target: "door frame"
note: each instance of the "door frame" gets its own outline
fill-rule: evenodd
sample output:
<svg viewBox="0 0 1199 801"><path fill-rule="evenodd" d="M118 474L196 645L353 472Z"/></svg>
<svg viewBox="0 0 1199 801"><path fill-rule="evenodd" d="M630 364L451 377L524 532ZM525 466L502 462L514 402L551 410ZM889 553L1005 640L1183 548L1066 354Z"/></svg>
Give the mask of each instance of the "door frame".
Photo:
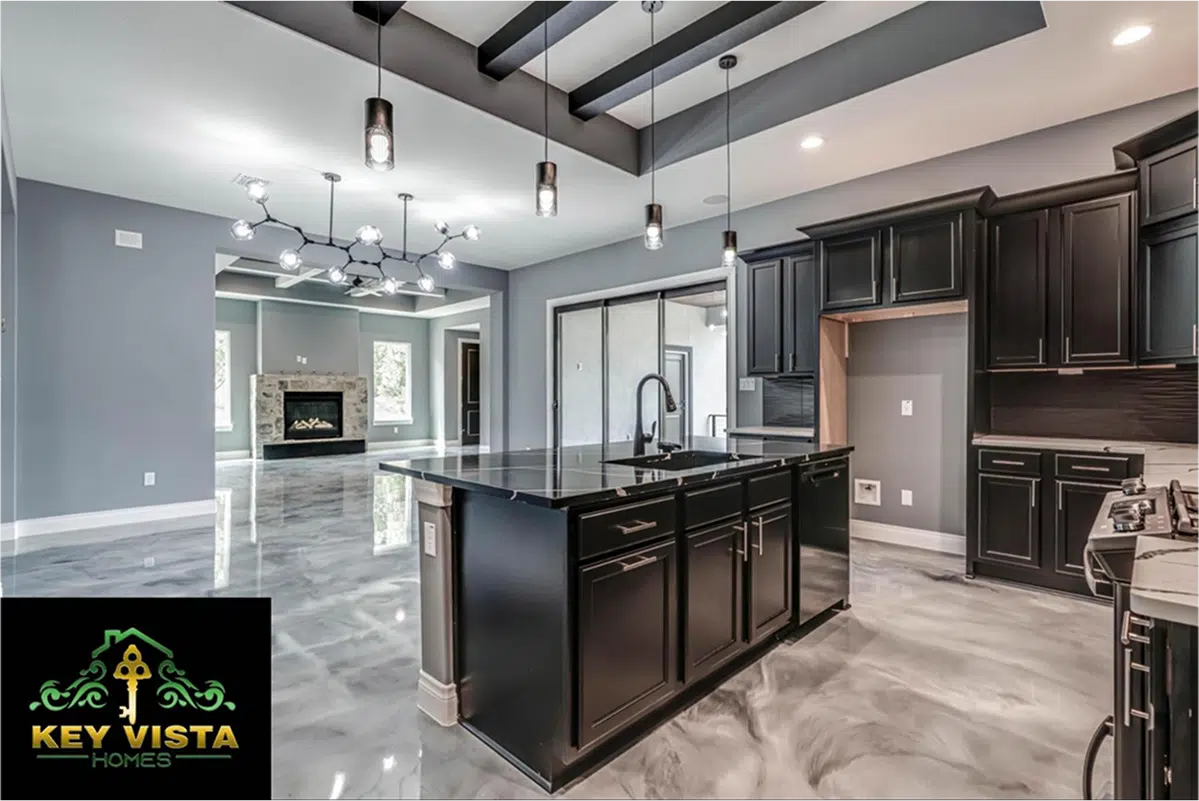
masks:
<svg viewBox="0 0 1199 801"><path fill-rule="evenodd" d="M662 347L662 374L665 378L665 362L667 354L673 352L683 356L683 377L684 385L680 394L684 400L684 405L680 411L681 441L692 435L692 396L694 373L693 347L689 345L674 345L664 343ZM659 419L664 419L665 411L664 400L661 400ZM664 424L660 427L664 434Z"/></svg>
<svg viewBox="0 0 1199 801"><path fill-rule="evenodd" d="M481 343L479 338L472 338L462 337L457 339L456 354L456 383L455 411L456 425L455 430L456 434L453 441L461 445L463 427L462 410L463 385L465 376L463 369L463 344L474 344L479 346L480 352L479 370L480 374L480 416L482 407L483 387L481 381ZM482 444L481 427L480 428L480 445Z"/></svg>

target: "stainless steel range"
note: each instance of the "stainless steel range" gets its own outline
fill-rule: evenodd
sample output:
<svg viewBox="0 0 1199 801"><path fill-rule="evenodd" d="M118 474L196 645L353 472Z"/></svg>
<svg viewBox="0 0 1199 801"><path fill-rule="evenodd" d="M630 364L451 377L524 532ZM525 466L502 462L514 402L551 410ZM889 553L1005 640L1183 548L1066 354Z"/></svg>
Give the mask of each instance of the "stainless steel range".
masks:
<svg viewBox="0 0 1199 801"><path fill-rule="evenodd" d="M1114 613L1114 715L1107 716L1093 735L1084 759L1083 797L1093 798L1092 774L1099 747L1109 734L1114 738L1114 798L1126 799L1194 798L1196 793L1195 766L1195 700L1194 695L1195 629L1177 623L1162 624L1133 613L1130 606L1131 583L1138 536L1195 539L1198 491L1175 480L1168 486L1147 487L1139 477L1124 481L1120 490L1108 494L1096 517L1083 555L1087 581L1092 593L1105 598L1098 585L1113 585Z"/></svg>

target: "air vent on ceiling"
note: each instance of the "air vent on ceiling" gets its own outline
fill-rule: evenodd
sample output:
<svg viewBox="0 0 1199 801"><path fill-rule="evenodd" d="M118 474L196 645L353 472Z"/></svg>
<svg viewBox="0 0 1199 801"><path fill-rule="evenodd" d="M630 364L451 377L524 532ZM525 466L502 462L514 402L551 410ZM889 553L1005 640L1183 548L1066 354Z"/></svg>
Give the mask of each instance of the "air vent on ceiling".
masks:
<svg viewBox="0 0 1199 801"><path fill-rule="evenodd" d="M246 187L250 182L258 182L263 185L267 185L271 182L259 177L243 173L239 173L233 180L235 184L242 187Z"/></svg>
<svg viewBox="0 0 1199 801"><path fill-rule="evenodd" d="M115 229L115 246L138 249L142 249L142 233Z"/></svg>

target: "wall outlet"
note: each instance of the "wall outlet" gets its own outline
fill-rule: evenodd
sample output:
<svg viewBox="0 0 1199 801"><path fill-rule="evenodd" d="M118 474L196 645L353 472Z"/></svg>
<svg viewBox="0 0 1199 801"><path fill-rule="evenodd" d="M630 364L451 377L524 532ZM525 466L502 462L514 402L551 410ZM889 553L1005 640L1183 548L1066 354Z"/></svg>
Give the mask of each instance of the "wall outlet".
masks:
<svg viewBox="0 0 1199 801"><path fill-rule="evenodd" d="M901 505L906 506L912 506L912 491L907 489L901 489Z"/></svg>
<svg viewBox="0 0 1199 801"><path fill-rule="evenodd" d="M430 557L436 558L437 554L436 539L436 527L434 523L426 521L423 525L423 548L424 554Z"/></svg>
<svg viewBox="0 0 1199 801"><path fill-rule="evenodd" d="M739 391L756 391L756 379L753 377L743 377L739 379Z"/></svg>
<svg viewBox="0 0 1199 801"><path fill-rule="evenodd" d="M854 503L859 504L866 505L881 506L881 482L875 480L865 479L854 479Z"/></svg>
<svg viewBox="0 0 1199 801"><path fill-rule="evenodd" d="M300 355L296 355L296 362L298 363L302 363L303 357Z"/></svg>
<svg viewBox="0 0 1199 801"><path fill-rule="evenodd" d="M913 400L901 400L901 416L912 416L913 412Z"/></svg>
<svg viewBox="0 0 1199 801"><path fill-rule="evenodd" d="M393 428L393 432L394 434L398 434L399 430L399 427L398 426L394 426Z"/></svg>
<svg viewBox="0 0 1199 801"><path fill-rule="evenodd" d="M301 361L303 362L301 363L307 365L307 357L303 357Z"/></svg>
<svg viewBox="0 0 1199 801"><path fill-rule="evenodd" d="M115 233L114 244L119 247L123 247L137 249L142 249L143 245L142 233L138 232L127 231L119 229L115 229Z"/></svg>
<svg viewBox="0 0 1199 801"><path fill-rule="evenodd" d="M143 478L144 486L148 487L155 486L156 480L156 476L155 472L145 472Z"/></svg>

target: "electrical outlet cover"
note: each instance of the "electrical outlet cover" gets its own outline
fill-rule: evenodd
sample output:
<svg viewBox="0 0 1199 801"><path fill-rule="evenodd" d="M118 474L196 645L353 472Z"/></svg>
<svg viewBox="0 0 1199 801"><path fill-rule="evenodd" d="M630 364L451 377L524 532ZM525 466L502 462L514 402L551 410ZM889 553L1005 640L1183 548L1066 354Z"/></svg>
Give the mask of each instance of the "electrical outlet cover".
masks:
<svg viewBox="0 0 1199 801"><path fill-rule="evenodd" d="M912 416L913 412L913 400L901 400L901 416Z"/></svg>
<svg viewBox="0 0 1199 801"><path fill-rule="evenodd" d="M739 391L756 391L756 382L754 377L743 377L739 379Z"/></svg>
<svg viewBox="0 0 1199 801"><path fill-rule="evenodd" d="M881 482L869 479L854 479L854 503L864 505L881 506Z"/></svg>
<svg viewBox="0 0 1199 801"><path fill-rule="evenodd" d="M148 487L155 486L156 480L156 476L155 472L145 472L143 478L144 486Z"/></svg>
<svg viewBox="0 0 1199 801"><path fill-rule="evenodd" d="M436 527L434 523L426 521L423 525L423 548L425 555L436 558L437 554L436 541Z"/></svg>
<svg viewBox="0 0 1199 801"><path fill-rule="evenodd" d="M901 505L906 506L912 506L913 502L912 495L912 491L907 489L901 489Z"/></svg>

